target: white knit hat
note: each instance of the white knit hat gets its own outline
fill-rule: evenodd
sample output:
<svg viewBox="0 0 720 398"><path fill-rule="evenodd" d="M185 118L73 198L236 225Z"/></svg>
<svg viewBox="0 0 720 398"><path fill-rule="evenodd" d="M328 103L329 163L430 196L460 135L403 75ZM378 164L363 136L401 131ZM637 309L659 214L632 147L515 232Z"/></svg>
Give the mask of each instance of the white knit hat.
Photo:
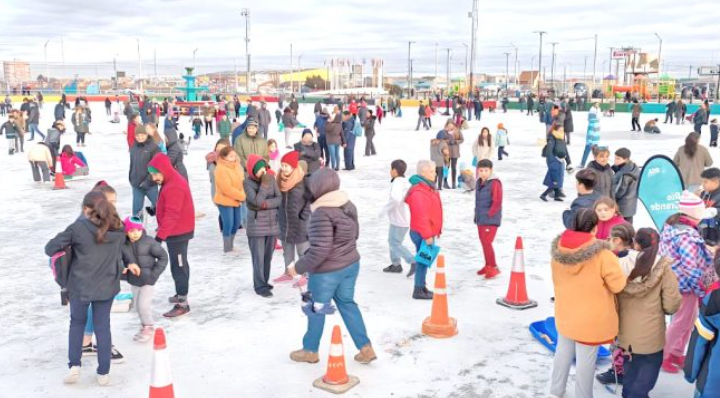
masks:
<svg viewBox="0 0 720 398"><path fill-rule="evenodd" d="M679 202L679 209L681 213L697 220L701 220L714 217L716 212L715 208L706 209L704 202L696 195L686 190L683 192Z"/></svg>

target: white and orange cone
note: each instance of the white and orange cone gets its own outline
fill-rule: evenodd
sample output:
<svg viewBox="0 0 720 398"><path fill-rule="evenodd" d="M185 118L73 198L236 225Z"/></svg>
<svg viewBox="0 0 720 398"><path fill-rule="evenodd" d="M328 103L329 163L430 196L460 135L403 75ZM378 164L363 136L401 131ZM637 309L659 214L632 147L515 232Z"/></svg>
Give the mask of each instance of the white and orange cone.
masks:
<svg viewBox="0 0 720 398"><path fill-rule="evenodd" d="M174 398L174 392L172 380L170 361L167 350L166 339L163 328L156 328L154 339L154 350L152 374L149 396L151 398Z"/></svg>
<svg viewBox="0 0 720 398"><path fill-rule="evenodd" d="M524 254L522 238L517 237L510 282L506 297L497 299L497 304L510 308L522 310L537 307L537 302L529 299L527 292L524 265Z"/></svg>
<svg viewBox="0 0 720 398"><path fill-rule="evenodd" d="M328 362L326 374L322 377L316 380L313 384L315 387L325 391L337 394L342 394L348 391L359 383L359 379L354 376L348 375L345 364L344 351L340 327L336 324L333 329Z"/></svg>

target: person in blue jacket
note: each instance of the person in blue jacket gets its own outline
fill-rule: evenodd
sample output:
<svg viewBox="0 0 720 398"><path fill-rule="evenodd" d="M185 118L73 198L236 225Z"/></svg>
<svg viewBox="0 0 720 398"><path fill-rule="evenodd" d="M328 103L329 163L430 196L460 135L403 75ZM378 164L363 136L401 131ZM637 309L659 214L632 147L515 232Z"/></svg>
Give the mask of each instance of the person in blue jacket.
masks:
<svg viewBox="0 0 720 398"><path fill-rule="evenodd" d="M696 384L695 398L703 398L720 397L720 344L718 344L718 335L720 331L720 290L715 290L703 299L688 348L684 369L685 378L688 382ZM720 275L720 261L715 259L715 272Z"/></svg>
<svg viewBox="0 0 720 398"><path fill-rule="evenodd" d="M350 171L355 169L354 160L354 153L356 138L353 131L355 122L356 122L349 111L343 111L342 122L343 135L344 135L346 144L344 148L344 154L345 166L344 170Z"/></svg>

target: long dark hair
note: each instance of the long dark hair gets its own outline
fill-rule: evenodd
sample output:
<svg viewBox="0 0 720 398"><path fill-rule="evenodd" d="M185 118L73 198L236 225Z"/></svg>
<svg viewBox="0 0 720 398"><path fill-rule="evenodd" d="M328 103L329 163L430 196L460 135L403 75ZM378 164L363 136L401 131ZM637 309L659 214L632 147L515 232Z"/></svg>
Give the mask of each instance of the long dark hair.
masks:
<svg viewBox="0 0 720 398"><path fill-rule="evenodd" d="M576 213L572 223L571 229L578 232L590 233L597 225L598 221L597 215L593 209L586 208L582 208Z"/></svg>
<svg viewBox="0 0 720 398"><path fill-rule="evenodd" d="M96 234L96 243L100 244L107 242L105 234L111 229L118 229L122 227L122 222L114 206L108 201L103 193L98 191L91 191L83 198L83 208L90 209L87 215L87 219L99 228Z"/></svg>
<svg viewBox="0 0 720 398"><path fill-rule="evenodd" d="M486 147L492 147L492 137L490 133L490 131L487 127L483 127L481 130L480 134L478 137L478 146L483 146L482 143L484 141L487 143ZM484 140L482 136L483 132L487 132L487 138Z"/></svg>
<svg viewBox="0 0 720 398"><path fill-rule="evenodd" d="M698 145L700 137L700 135L695 132L688 134L685 140L684 151L685 154L690 157L694 157L698 149Z"/></svg>
<svg viewBox="0 0 720 398"><path fill-rule="evenodd" d="M655 262L659 249L659 236L657 232L650 228L642 228L637 231L635 238L635 242L639 245L642 250L637 258L635 266L628 278L629 280L633 280L638 277L645 277L649 274Z"/></svg>

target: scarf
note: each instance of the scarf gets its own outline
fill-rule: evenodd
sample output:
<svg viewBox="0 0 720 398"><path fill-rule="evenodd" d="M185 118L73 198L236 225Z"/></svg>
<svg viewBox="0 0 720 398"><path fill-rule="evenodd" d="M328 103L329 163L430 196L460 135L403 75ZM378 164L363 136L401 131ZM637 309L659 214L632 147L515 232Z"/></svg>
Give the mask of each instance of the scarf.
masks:
<svg viewBox="0 0 720 398"><path fill-rule="evenodd" d="M208 165L213 164L211 163L216 163L218 158L218 152L214 151L209 153L208 153L205 158Z"/></svg>
<svg viewBox="0 0 720 398"><path fill-rule="evenodd" d="M285 176L283 173L279 173L278 178L278 182L279 188L281 192L288 192L294 188L305 176L305 172L299 166L293 170L289 176Z"/></svg>
<svg viewBox="0 0 720 398"><path fill-rule="evenodd" d="M338 208L343 206L349 201L349 197L347 193L338 190L329 192L317 199L310 205L312 213L316 210L321 207L327 207Z"/></svg>
<svg viewBox="0 0 720 398"><path fill-rule="evenodd" d="M274 160L278 159L279 154L279 149L277 149L274 151L269 153L269 159Z"/></svg>

